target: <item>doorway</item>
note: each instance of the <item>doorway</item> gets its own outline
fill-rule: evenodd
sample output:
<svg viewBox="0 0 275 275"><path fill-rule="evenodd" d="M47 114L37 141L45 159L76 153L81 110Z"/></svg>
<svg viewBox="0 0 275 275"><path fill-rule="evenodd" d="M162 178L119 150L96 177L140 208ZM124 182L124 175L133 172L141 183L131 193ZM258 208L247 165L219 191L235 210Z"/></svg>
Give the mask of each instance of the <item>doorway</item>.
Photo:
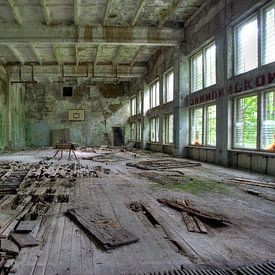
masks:
<svg viewBox="0 0 275 275"><path fill-rule="evenodd" d="M113 127L113 132L114 142L114 146L123 146L125 144L124 139L124 132L123 128L119 127Z"/></svg>

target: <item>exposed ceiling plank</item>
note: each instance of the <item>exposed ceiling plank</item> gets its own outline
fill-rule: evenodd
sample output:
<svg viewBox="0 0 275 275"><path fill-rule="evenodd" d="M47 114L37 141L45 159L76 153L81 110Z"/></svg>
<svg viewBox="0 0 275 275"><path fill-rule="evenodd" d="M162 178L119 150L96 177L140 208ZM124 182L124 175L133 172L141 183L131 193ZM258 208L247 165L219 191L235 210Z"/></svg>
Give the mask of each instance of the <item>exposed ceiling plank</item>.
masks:
<svg viewBox="0 0 275 275"><path fill-rule="evenodd" d="M135 26L139 18L144 7L146 3L146 0L140 0L139 6L137 11L135 15L132 20L131 25L131 26Z"/></svg>
<svg viewBox="0 0 275 275"><path fill-rule="evenodd" d="M145 46L141 46L136 52L131 63L131 65L132 67L135 63L137 59L140 54L145 48Z"/></svg>
<svg viewBox="0 0 275 275"><path fill-rule="evenodd" d="M98 62L99 51L100 51L102 46L100 43L97 48L95 59L94 65L96 66Z"/></svg>
<svg viewBox="0 0 275 275"><path fill-rule="evenodd" d="M17 60L22 64L26 63L25 62L25 61L18 50L16 49L14 45L10 45L11 44L7 45L7 46Z"/></svg>
<svg viewBox="0 0 275 275"><path fill-rule="evenodd" d="M17 23L20 25L22 25L22 17L20 13L19 9L16 5L14 0L7 0L7 2L9 6L11 9L12 13L15 18Z"/></svg>
<svg viewBox="0 0 275 275"><path fill-rule="evenodd" d="M114 57L112 61L113 65L117 65L119 60L120 54L123 47L124 46L118 46L115 52L115 53Z"/></svg>
<svg viewBox="0 0 275 275"><path fill-rule="evenodd" d="M74 19L75 25L79 25L80 9L80 0L74 0Z"/></svg>
<svg viewBox="0 0 275 275"><path fill-rule="evenodd" d="M0 28L0 44L5 44L10 43L14 44L19 43L68 43L72 44L79 43L87 45L109 44L110 45L133 45L164 46L178 46L182 36L182 29L174 28L144 27L127 27L109 26L105 27L99 26L89 26L89 28L82 26L66 26L60 25L56 26L28 25L20 26L13 24L7 24L4 28Z"/></svg>
<svg viewBox="0 0 275 275"><path fill-rule="evenodd" d="M75 56L77 67L79 64L79 55L78 52L79 54L79 49L77 43L75 46Z"/></svg>
<svg viewBox="0 0 275 275"><path fill-rule="evenodd" d="M50 16L47 5L46 0L40 0L40 5L41 5L44 18L46 25L50 25L51 23Z"/></svg>
<svg viewBox="0 0 275 275"><path fill-rule="evenodd" d="M40 65L41 63L42 65L42 61L37 50L34 45L35 44L30 44L30 46L36 58Z"/></svg>
<svg viewBox="0 0 275 275"><path fill-rule="evenodd" d="M57 44L53 44L53 48L55 57L58 64L58 65L62 65L62 64L59 52L58 45Z"/></svg>
<svg viewBox="0 0 275 275"><path fill-rule="evenodd" d="M160 19L159 23L159 27L162 27L164 24L169 18L179 5L182 1L183 0L173 0L171 4L169 6L163 13L163 14Z"/></svg>
<svg viewBox="0 0 275 275"><path fill-rule="evenodd" d="M107 0L107 3L105 12L103 22L103 26L105 26L106 25L110 10L112 2L112 0Z"/></svg>

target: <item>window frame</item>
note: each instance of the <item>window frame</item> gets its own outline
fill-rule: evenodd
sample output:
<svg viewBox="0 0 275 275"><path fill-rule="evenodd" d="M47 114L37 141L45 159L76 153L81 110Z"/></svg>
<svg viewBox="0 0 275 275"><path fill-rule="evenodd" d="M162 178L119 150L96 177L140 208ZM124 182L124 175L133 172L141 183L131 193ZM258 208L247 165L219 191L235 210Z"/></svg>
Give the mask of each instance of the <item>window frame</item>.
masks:
<svg viewBox="0 0 275 275"><path fill-rule="evenodd" d="M209 42L202 47L193 54L192 55L189 60L189 64L190 84L190 94L192 94L198 92L202 90L213 86L217 84L217 58L216 43L215 39ZM215 83L212 84L208 86L207 87L205 83L206 75L205 67L206 61L206 50L213 46L215 46ZM194 90L193 89L193 59L200 55L202 55L202 86L200 89Z"/></svg>
<svg viewBox="0 0 275 275"><path fill-rule="evenodd" d="M136 122L132 122L131 124L130 122L130 132L131 130L130 135L130 140L132 141L136 141L137 139L137 126ZM132 127L134 124L134 130Z"/></svg>
<svg viewBox="0 0 275 275"><path fill-rule="evenodd" d="M150 109L154 108L160 105L160 82L158 77L157 79L156 79L150 84L149 85L149 102L150 100L149 109ZM155 96L154 105L153 102L153 93L154 92L155 92ZM154 91L153 92L153 87L156 85L157 88L158 86L158 88L157 92L155 87Z"/></svg>
<svg viewBox="0 0 275 275"><path fill-rule="evenodd" d="M159 137L160 131L159 132L160 127L160 123L159 125L160 120L158 116L150 118L149 123L150 130L150 134L149 139L150 143L159 143L160 141L160 135ZM153 141L152 139L152 121L154 121L154 127L155 137ZM158 131L157 128L157 124L158 126ZM158 120L158 124L157 122Z"/></svg>
<svg viewBox="0 0 275 275"><path fill-rule="evenodd" d="M136 95L130 98L130 108L131 116L133 116L137 115L137 97ZM135 101L135 105L134 103L135 108L133 111L133 103L131 102Z"/></svg>
<svg viewBox="0 0 275 275"><path fill-rule="evenodd" d="M174 113L169 113L164 115L163 124L163 144L166 145L170 145L174 144L174 117ZM170 117L173 116L173 122L172 126L173 128L172 139L173 141L171 142L169 142L169 137L170 121Z"/></svg>
<svg viewBox="0 0 275 275"><path fill-rule="evenodd" d="M198 105L189 109L189 125L191 126L192 124L194 114L194 110L198 109L202 109L202 137L201 144L197 145L192 142L192 128L193 127L189 127L189 146L202 147L212 148L216 148L217 146L217 137L216 140L216 144L214 145L207 144L208 135L207 132L207 109L212 106L215 106L217 111L217 106L216 102L209 102L211 103ZM217 118L216 120L216 135L217 133Z"/></svg>
<svg viewBox="0 0 275 275"><path fill-rule="evenodd" d="M232 129L228 131L232 132L231 133L231 144L230 148L233 150L243 151L258 152L273 154L275 153L274 151L269 150L261 148L262 146L262 123L265 109L264 102L264 97L267 93L271 92L275 92L275 88L271 88L265 89L261 91L253 91L249 93L247 93L241 94L232 98L231 110L232 114L231 117ZM257 124L256 126L257 130L256 143L256 147L255 149L251 148L244 148L236 147L234 138L235 130L234 124L235 122L235 112L236 104L237 100L242 98L249 97L251 96L257 96Z"/></svg>
<svg viewBox="0 0 275 275"><path fill-rule="evenodd" d="M174 77L175 79L174 72L174 68L171 68L165 72L163 76L164 76L163 79L163 104L170 103L168 102L173 102L174 100L174 86L175 88L174 81ZM168 89L167 84L168 76L172 73L173 75L173 85L172 96L172 100L168 100L167 97L168 99Z"/></svg>

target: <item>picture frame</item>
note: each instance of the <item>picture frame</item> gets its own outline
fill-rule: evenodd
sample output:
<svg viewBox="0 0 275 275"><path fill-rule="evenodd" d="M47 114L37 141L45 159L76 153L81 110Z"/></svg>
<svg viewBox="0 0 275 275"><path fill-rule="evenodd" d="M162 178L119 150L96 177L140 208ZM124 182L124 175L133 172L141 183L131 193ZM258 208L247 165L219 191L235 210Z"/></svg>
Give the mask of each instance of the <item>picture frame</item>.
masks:
<svg viewBox="0 0 275 275"><path fill-rule="evenodd" d="M68 121L84 121L85 119L85 110L83 109L69 109L68 112Z"/></svg>

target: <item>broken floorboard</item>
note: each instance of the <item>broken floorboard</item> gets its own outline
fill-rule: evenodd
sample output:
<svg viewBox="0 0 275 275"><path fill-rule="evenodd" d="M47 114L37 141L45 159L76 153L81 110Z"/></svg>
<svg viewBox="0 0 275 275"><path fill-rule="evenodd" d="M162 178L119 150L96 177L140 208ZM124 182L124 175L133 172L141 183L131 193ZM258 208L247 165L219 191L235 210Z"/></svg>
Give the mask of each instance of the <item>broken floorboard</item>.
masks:
<svg viewBox="0 0 275 275"><path fill-rule="evenodd" d="M83 209L70 209L66 212L69 217L78 223L93 237L107 250L119 246L133 243L138 241L138 238L131 233L121 227L119 223L113 220L107 218L99 214L94 212L90 209L86 209L82 208Z"/></svg>

